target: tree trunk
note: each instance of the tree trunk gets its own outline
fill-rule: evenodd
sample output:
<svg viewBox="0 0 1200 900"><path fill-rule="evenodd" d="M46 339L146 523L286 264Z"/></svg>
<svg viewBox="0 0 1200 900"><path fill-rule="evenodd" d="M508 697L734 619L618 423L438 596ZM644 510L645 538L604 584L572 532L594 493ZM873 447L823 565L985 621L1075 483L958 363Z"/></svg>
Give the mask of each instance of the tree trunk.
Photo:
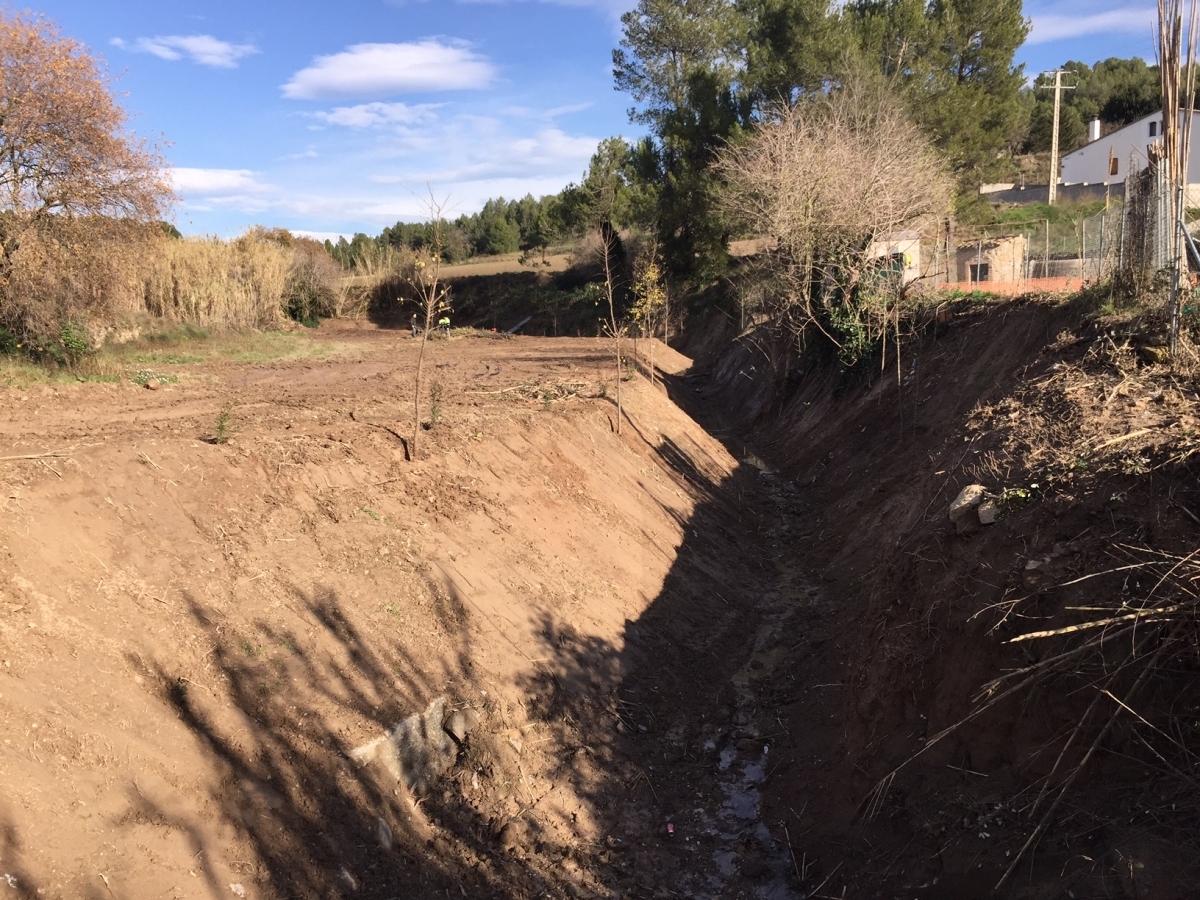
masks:
<svg viewBox="0 0 1200 900"><path fill-rule="evenodd" d="M622 431L622 417L623 413L622 396L622 367L620 337L619 332L614 330L615 345L616 351L617 377L617 423L616 432L619 436Z"/></svg>
<svg viewBox="0 0 1200 900"><path fill-rule="evenodd" d="M420 419L420 406L423 371L423 359L429 331L429 315L426 315L426 326L422 332L421 344L419 350L415 379L413 434L411 450L411 460L416 461L421 424Z"/></svg>
<svg viewBox="0 0 1200 900"><path fill-rule="evenodd" d="M617 416L616 434L621 435L623 410L622 403L622 366L620 336L620 331L615 312L615 302L611 266L611 253L610 238L602 233L604 256L605 286L610 315L609 323L614 342L617 370Z"/></svg>
<svg viewBox="0 0 1200 900"><path fill-rule="evenodd" d="M652 386L656 384L656 372L654 358L655 340L653 327L651 327L650 348L650 359L649 363L650 375L650 379Z"/></svg>

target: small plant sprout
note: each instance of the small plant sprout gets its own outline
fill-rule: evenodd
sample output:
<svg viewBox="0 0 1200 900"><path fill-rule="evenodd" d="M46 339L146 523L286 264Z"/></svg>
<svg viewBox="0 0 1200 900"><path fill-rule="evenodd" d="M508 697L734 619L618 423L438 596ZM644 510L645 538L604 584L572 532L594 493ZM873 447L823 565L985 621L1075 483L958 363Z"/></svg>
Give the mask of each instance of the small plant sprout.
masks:
<svg viewBox="0 0 1200 900"><path fill-rule="evenodd" d="M213 444L227 444L234 433L234 425L232 411L237 404L237 400L229 400L222 408L218 415L213 434Z"/></svg>

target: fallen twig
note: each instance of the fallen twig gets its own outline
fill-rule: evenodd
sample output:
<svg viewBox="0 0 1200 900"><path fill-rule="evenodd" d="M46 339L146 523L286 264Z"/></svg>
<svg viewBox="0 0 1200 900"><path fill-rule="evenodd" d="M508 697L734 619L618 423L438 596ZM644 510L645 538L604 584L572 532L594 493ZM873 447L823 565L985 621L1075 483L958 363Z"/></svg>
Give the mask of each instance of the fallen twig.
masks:
<svg viewBox="0 0 1200 900"><path fill-rule="evenodd" d="M25 454L0 457L0 461L35 460L39 460L51 458L63 458L68 456L70 452L74 451L75 447L72 447L61 450L49 451L37 454Z"/></svg>
<svg viewBox="0 0 1200 900"><path fill-rule="evenodd" d="M1164 615L1179 611L1183 606L1178 604L1173 606L1137 611L1126 615L1091 621L1061 628L1028 633L1009 639L1006 643L1013 643L1077 632L1136 619L1143 619L1151 616Z"/></svg>
<svg viewBox="0 0 1200 900"><path fill-rule="evenodd" d="M1153 428L1143 428L1134 431L1122 436L1108 440L1096 446L1092 452L1096 452L1107 447L1148 434L1156 430Z"/></svg>

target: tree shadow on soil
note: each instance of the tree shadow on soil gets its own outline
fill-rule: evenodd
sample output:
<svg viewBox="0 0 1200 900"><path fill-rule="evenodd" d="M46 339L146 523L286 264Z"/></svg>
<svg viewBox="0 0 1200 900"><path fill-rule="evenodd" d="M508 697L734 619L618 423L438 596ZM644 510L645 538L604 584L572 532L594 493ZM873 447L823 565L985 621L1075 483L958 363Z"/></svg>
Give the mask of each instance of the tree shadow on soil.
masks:
<svg viewBox="0 0 1200 900"><path fill-rule="evenodd" d="M426 823L454 813L453 803L430 797L418 807L400 784L371 768L358 769L348 757L363 722L373 723L370 739L459 685L467 659L462 644L439 671L421 667L397 642L386 647L373 643L352 624L334 591L319 586L310 592L294 589L295 600L316 621L316 635L301 636L258 623L256 645L232 646L200 602L189 598L190 614L212 640L211 660L225 695L218 697L163 668L155 672L162 696L202 745L218 771L218 785L211 797L220 819L234 828L260 865L239 875L256 885L256 895L298 898L428 896L469 884L475 896L491 893L491 886L457 868L452 857L425 844ZM197 828L178 823L203 852L205 840ZM146 816L168 818L167 812L142 799ZM258 651L262 647L285 647L289 652L268 659Z"/></svg>
<svg viewBox="0 0 1200 900"><path fill-rule="evenodd" d="M259 622L254 640L238 647L219 626L219 616L191 597L188 611L213 646L211 691L163 667L152 673L161 697L199 741L217 772L209 802L248 851L238 877L253 896L305 898L649 896L661 888L683 895L704 886L699 873L710 871L712 846L669 838L663 823L702 805L711 813L723 802L710 783L720 754L742 735L766 733L738 704L731 678L751 654L776 571L768 525L769 486L759 471L743 464L729 475L697 445L649 439L665 474L698 500L682 526L682 540L659 594L615 644L580 632L548 614L538 624L543 647L520 685L529 717L547 734L544 794L532 795L519 749L515 761L488 721L460 747L458 761L431 792L417 798L377 766L356 767L349 752L442 696L476 700L463 604L453 585L441 585L443 630L453 647L440 666L423 665L407 652L402 638L382 642L356 628L344 603L331 588L293 589L294 605L315 624L315 633L300 635ZM750 890L763 876L761 861L771 849L750 820L736 837L734 875ZM514 815L479 803L468 787L477 775L491 791L507 778L521 806ZM216 852L203 831L141 797L141 814L180 827L202 858ZM592 825L585 836L571 814L552 804L558 789L567 787ZM259 647L287 648L287 653L259 653Z"/></svg>
<svg viewBox="0 0 1200 900"><path fill-rule="evenodd" d="M21 862L23 849L17 829L8 811L4 810L0 815L0 892L22 900L33 900L42 893L42 889Z"/></svg>
<svg viewBox="0 0 1200 900"><path fill-rule="evenodd" d="M764 615L763 599L776 575L765 526L765 487L759 471L744 465L722 479L700 449L665 440L649 442L663 468L700 499L691 516L680 522L684 536L660 592L636 620L627 620L620 642L611 643L580 634L545 615L541 623L543 663L530 673L523 686L533 699L530 712L554 732L568 753L561 771L593 811L604 838L598 846L581 848L592 870L618 896L658 896L663 889L679 896L731 896L763 886L770 873L762 861L771 853L753 819L746 819L728 842L709 831L726 799L713 777L721 754L740 736L763 731L737 703L732 678L750 654ZM725 851L725 842L733 847L723 887L707 880L714 870L712 854ZM579 776L578 755L584 751L606 775L591 781ZM678 837L667 831L667 822L678 823Z"/></svg>

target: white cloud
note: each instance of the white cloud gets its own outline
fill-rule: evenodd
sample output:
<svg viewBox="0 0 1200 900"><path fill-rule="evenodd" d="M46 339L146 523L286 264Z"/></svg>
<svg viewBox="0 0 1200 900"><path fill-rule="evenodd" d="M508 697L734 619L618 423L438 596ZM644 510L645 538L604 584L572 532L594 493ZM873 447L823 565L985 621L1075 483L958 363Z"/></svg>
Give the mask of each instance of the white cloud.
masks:
<svg viewBox="0 0 1200 900"><path fill-rule="evenodd" d="M1032 15L1032 28L1027 43L1033 45L1097 34L1130 32L1148 34L1157 21L1157 10L1151 7L1127 7L1088 15L1036 14Z"/></svg>
<svg viewBox="0 0 1200 900"><path fill-rule="evenodd" d="M595 105L591 102L565 105L548 109L540 109L532 107L518 106L511 106L503 109L501 113L515 118L532 119L551 119L588 110Z"/></svg>
<svg viewBox="0 0 1200 900"><path fill-rule="evenodd" d="M637 4L632 0L540 0L540 2L561 6L580 8L593 8L614 17L618 17L623 13L634 8ZM512 2L520 2L520 0L459 0L460 3L477 3L496 4Z"/></svg>
<svg viewBox="0 0 1200 900"><path fill-rule="evenodd" d="M559 185L554 191L561 189L570 179L579 177L597 146L597 138L571 136L556 128L546 128L529 137L508 137L494 133L488 120L479 120L466 130L468 134L473 133L475 139L465 139L461 128L456 136L447 135L446 145L468 148L462 158L450 160L447 165L430 171L401 174L382 173L372 176L371 180L379 184L420 184L448 185L502 179L548 180Z"/></svg>
<svg viewBox="0 0 1200 900"><path fill-rule="evenodd" d="M115 46L135 52L148 53L165 60L176 61L186 57L199 64L222 68L234 68L243 57L259 52L255 46L248 44L233 44L208 35L192 35L188 36L159 36L151 38L141 37L131 43L115 37L111 43Z"/></svg>
<svg viewBox="0 0 1200 900"><path fill-rule="evenodd" d="M402 103L373 102L349 107L337 107L329 111L313 113L313 117L327 123L355 128L376 127L390 125L412 125L426 123L437 117L434 112L439 106L434 104L409 105Z"/></svg>
<svg viewBox="0 0 1200 900"><path fill-rule="evenodd" d="M253 171L244 169L230 169L177 167L169 170L175 191L186 197L199 195L208 198L235 196L267 192L273 190L273 186L260 182Z"/></svg>
<svg viewBox="0 0 1200 900"><path fill-rule="evenodd" d="M343 97L377 97L416 92L471 89L486 87L496 77L493 65L461 43L444 43L434 39L426 39L418 42L354 45L339 53L317 57L310 66L295 73L282 88L283 96L293 99L325 99Z"/></svg>
<svg viewBox="0 0 1200 900"><path fill-rule="evenodd" d="M308 238L322 242L326 240L337 243L340 238L345 237L348 241L352 235L337 232L319 231L313 231L297 229L289 229L295 237Z"/></svg>

